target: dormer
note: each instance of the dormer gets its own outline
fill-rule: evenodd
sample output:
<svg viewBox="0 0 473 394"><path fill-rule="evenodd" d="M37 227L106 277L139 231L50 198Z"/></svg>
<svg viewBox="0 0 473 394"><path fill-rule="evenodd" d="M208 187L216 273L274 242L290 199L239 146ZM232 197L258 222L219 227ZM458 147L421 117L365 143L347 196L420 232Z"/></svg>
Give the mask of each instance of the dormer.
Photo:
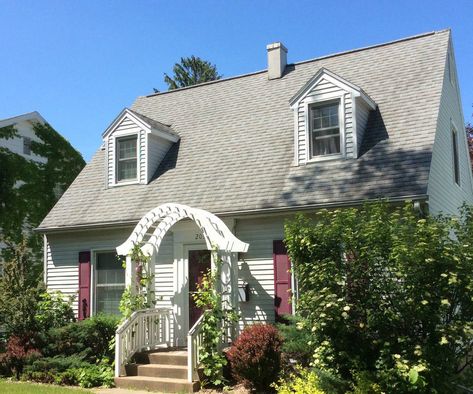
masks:
<svg viewBox="0 0 473 394"><path fill-rule="evenodd" d="M165 155L172 145L179 140L179 136L168 126L129 109L125 108L106 130L103 134L103 138L106 154L107 178L107 185L111 187L133 184L147 184L151 179Z"/></svg>
<svg viewBox="0 0 473 394"><path fill-rule="evenodd" d="M295 136L295 165L328 160L347 159L357 159L370 112L376 109L376 103L359 87L349 82L325 68L321 68L299 91L289 102L294 112Z"/></svg>

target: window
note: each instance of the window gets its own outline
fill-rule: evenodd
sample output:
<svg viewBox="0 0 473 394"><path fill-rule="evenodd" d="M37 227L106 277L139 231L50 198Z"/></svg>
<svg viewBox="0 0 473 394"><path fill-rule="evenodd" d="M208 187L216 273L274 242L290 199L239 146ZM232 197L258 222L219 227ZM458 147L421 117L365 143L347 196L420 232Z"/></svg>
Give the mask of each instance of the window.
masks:
<svg viewBox="0 0 473 394"><path fill-rule="evenodd" d="M123 292L125 288L125 270L117 259L117 255L113 252L104 252L96 254L95 281L96 285L95 304L95 309L96 313L119 314L119 303Z"/></svg>
<svg viewBox="0 0 473 394"><path fill-rule="evenodd" d="M452 147L453 161L454 179L456 184L460 185L460 170L459 166L458 145L458 141L457 132L452 126L451 134L452 132Z"/></svg>
<svg viewBox="0 0 473 394"><path fill-rule="evenodd" d="M27 155L31 155L31 139L27 137L23 137L23 153Z"/></svg>
<svg viewBox="0 0 473 394"><path fill-rule="evenodd" d="M331 155L339 155L341 152L341 138L339 120L339 101L313 105L309 107L310 146L312 158Z"/></svg>
<svg viewBox="0 0 473 394"><path fill-rule="evenodd" d="M131 136L133 137L128 137L117 139L117 182L123 181L132 180L136 179L137 175L137 136Z"/></svg>
<svg viewBox="0 0 473 394"><path fill-rule="evenodd" d="M450 52L448 55L447 66L448 70L447 71L449 75L449 80L450 82L454 87L455 83L455 74L453 64L453 58Z"/></svg>

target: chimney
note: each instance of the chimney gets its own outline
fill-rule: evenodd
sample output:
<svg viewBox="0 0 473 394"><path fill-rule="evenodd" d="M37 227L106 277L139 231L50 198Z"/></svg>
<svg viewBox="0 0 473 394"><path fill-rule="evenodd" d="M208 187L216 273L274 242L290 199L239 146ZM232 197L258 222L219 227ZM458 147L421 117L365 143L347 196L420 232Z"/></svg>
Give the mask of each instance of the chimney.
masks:
<svg viewBox="0 0 473 394"><path fill-rule="evenodd" d="M267 45L268 61L268 78L269 80L281 78L284 72L287 62L287 54L288 50L281 42L276 42L271 44Z"/></svg>

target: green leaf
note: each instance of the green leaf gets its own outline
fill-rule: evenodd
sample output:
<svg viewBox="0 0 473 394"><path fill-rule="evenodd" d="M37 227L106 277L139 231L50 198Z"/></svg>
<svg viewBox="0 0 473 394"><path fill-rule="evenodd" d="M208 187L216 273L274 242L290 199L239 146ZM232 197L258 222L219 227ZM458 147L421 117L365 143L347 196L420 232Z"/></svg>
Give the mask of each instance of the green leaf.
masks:
<svg viewBox="0 0 473 394"><path fill-rule="evenodd" d="M416 369L412 368L409 372L409 382L414 385L417 383L419 376L418 371Z"/></svg>

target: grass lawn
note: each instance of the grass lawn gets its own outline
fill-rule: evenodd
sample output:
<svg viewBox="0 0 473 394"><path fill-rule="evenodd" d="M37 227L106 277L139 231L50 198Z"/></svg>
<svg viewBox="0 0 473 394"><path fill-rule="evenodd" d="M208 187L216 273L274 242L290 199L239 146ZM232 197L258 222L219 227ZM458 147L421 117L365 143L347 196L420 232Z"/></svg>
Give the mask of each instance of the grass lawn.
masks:
<svg viewBox="0 0 473 394"><path fill-rule="evenodd" d="M22 382L12 382L4 380L0 380L0 393L11 394L58 394L62 393L77 394L92 394L92 392L90 391L78 388L69 388L61 386L57 386L42 384L38 384Z"/></svg>

